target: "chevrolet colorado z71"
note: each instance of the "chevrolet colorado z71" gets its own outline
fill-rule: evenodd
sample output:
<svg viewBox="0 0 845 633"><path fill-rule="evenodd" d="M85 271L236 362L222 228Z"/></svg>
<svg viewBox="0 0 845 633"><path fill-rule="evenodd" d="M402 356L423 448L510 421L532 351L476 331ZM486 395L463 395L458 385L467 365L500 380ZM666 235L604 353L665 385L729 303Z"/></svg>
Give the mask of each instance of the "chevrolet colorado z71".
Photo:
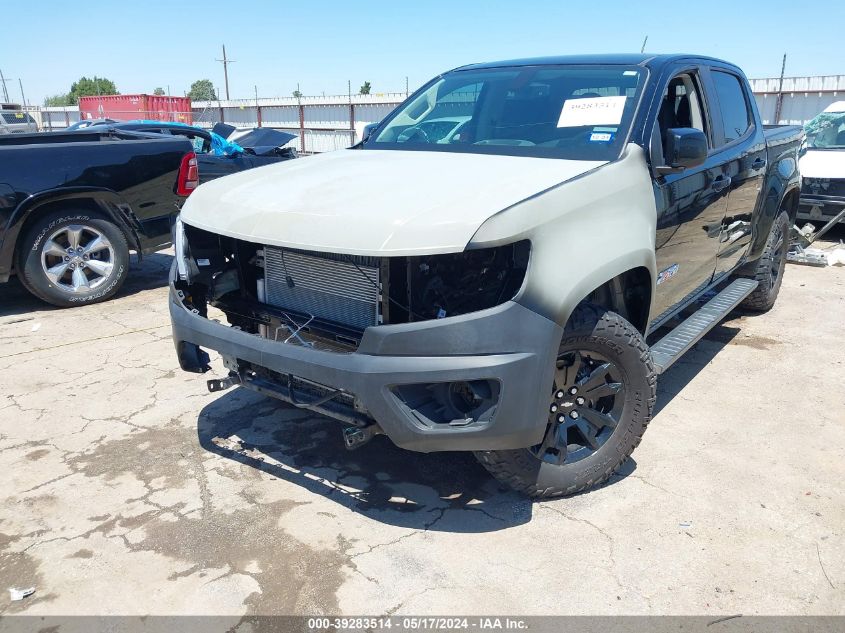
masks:
<svg viewBox="0 0 845 633"><path fill-rule="evenodd" d="M636 447L652 414L657 376L738 304L758 313L773 307L783 276L788 233L799 202L798 155L800 128L763 129L747 80L737 67L716 59L677 55L623 55L532 59L465 66L438 76L411 96L353 148L239 174L201 186L187 202L176 228L176 257L171 275L170 308L175 348L184 371L208 371L206 348L219 351L230 374L208 384L213 391L237 384L343 421L347 447L354 448L380 432L402 448L419 451L473 451L494 477L532 496L551 496L582 491L607 479ZM206 318L209 304L223 311L230 325ZM425 125L432 120L449 120L449 126Z"/></svg>
<svg viewBox="0 0 845 633"><path fill-rule="evenodd" d="M14 270L24 287L40 299L57 306L67 307L106 300L118 291L128 274L130 249L140 254L160 249L170 244L172 226L183 200L197 184L196 157L187 138L92 129L79 132L54 132L0 136L0 283L6 282Z"/></svg>

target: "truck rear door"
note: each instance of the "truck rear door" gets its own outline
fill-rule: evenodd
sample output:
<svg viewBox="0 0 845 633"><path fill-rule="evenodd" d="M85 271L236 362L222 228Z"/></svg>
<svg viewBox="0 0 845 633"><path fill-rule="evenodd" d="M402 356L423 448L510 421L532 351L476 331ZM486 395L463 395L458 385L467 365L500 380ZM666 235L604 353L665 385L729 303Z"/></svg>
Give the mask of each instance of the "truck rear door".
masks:
<svg viewBox="0 0 845 633"><path fill-rule="evenodd" d="M731 271L745 254L752 238L752 215L758 200L766 168L767 153L764 133L746 82L743 78L728 68L709 67L705 80L709 100L715 105L713 127L717 155L722 157L727 168L726 177L730 180L726 212L721 224L719 239L719 247L715 273L717 277Z"/></svg>

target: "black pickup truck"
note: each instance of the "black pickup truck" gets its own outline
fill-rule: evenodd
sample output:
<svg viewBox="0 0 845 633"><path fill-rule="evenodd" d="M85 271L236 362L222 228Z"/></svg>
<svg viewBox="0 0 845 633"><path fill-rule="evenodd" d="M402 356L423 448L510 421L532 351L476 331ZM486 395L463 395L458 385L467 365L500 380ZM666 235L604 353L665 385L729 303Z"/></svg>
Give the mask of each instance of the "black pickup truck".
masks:
<svg viewBox="0 0 845 633"><path fill-rule="evenodd" d="M107 300L117 292L127 276L130 249L140 254L155 251L169 244L171 224L182 203L198 184L196 156L188 139L135 132L94 129L90 132L23 134L0 137L0 283L6 282L14 271L30 293L53 305L64 307Z"/></svg>

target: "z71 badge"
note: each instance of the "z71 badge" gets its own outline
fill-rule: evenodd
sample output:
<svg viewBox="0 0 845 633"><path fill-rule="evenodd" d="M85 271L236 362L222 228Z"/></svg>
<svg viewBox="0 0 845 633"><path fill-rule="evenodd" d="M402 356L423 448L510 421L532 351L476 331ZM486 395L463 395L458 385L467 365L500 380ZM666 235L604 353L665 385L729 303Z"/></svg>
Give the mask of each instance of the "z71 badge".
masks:
<svg viewBox="0 0 845 633"><path fill-rule="evenodd" d="M679 264L673 264L673 265L659 273L657 279L656 284L659 285L673 277L678 272L679 268Z"/></svg>

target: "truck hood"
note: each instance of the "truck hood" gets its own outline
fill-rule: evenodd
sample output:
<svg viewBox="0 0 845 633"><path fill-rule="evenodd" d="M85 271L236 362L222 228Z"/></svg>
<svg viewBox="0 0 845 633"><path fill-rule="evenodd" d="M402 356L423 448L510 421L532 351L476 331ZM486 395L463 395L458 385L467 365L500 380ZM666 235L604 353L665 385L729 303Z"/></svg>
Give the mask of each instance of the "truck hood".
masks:
<svg viewBox="0 0 845 633"><path fill-rule="evenodd" d="M363 255L417 255L461 251L483 223L494 214L536 194L604 164L600 162L440 152L375 150L340 150L241 172L203 184L187 200L182 211L183 222L207 231L262 244L321 251Z"/></svg>
<svg viewBox="0 0 845 633"><path fill-rule="evenodd" d="M802 178L826 178L845 179L845 149L836 149L818 150L808 149L804 155L799 159L799 168Z"/></svg>

